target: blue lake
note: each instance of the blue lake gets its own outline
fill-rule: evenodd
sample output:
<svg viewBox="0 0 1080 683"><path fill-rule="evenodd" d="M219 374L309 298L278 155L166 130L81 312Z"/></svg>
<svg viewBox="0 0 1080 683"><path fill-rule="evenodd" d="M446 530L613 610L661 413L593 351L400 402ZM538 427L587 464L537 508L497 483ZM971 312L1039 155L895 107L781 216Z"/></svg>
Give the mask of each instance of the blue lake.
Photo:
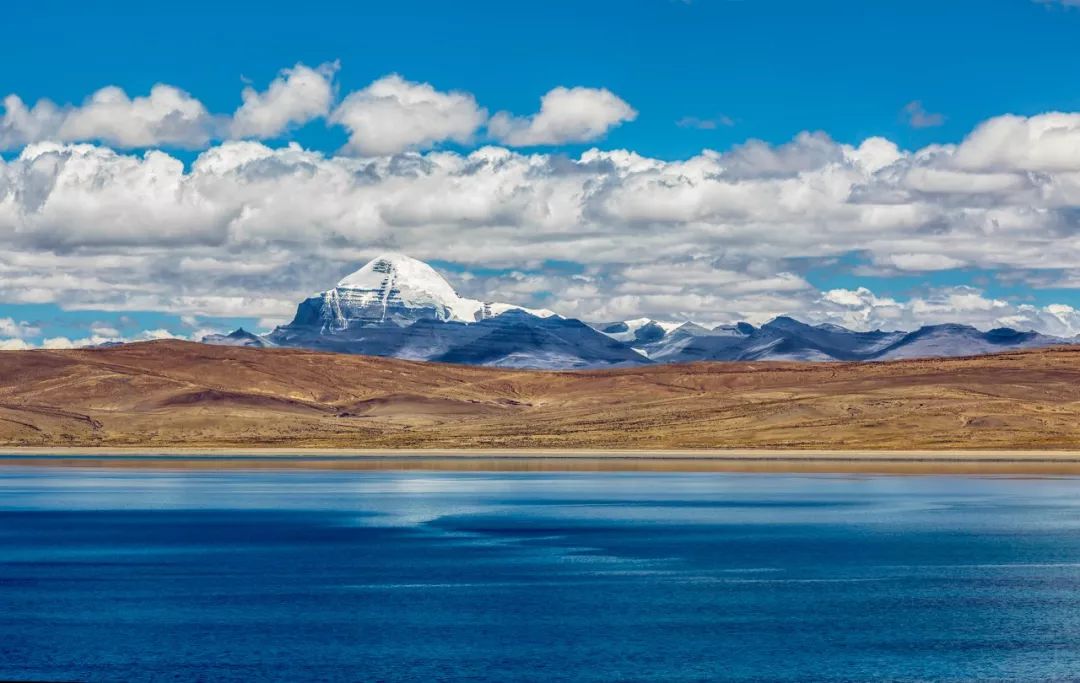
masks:
<svg viewBox="0 0 1080 683"><path fill-rule="evenodd" d="M1080 479L605 473L585 474L268 471L196 472L0 467L0 679L92 680L537 680L1048 680L1080 677Z"/></svg>

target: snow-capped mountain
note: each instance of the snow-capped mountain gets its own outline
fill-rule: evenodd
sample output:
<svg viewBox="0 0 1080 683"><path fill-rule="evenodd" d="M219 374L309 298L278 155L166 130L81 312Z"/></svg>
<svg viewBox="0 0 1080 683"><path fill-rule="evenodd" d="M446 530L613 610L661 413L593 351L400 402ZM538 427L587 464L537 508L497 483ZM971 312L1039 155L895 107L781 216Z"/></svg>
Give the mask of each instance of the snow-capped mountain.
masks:
<svg viewBox="0 0 1080 683"><path fill-rule="evenodd" d="M463 297L430 265L400 254L383 254L338 282L336 286L300 302L294 320L261 337L240 329L228 335L209 335L202 340L207 343L238 346L281 346L464 364L547 369L596 368L659 363L754 360L855 361L969 355L1019 348L1032 348L1078 341L1002 328L985 332L963 325L936 325L909 332L856 332L833 324L811 325L781 316L759 327L743 322L709 328L691 322L677 323L644 318L590 325L546 311Z"/></svg>
<svg viewBox="0 0 1080 683"><path fill-rule="evenodd" d="M593 327L612 338L635 346L639 346L658 341L677 327L678 323L659 322L648 318L637 319L619 322L599 324Z"/></svg>
<svg viewBox="0 0 1080 683"><path fill-rule="evenodd" d="M662 363L673 362L689 362L697 360L716 360L731 355L731 351L742 347L746 343L748 336L757 329L746 323L728 326L720 326L710 329L692 322L687 322L672 328L664 337L642 346L639 350L653 361Z"/></svg>
<svg viewBox="0 0 1080 683"><path fill-rule="evenodd" d="M358 327L387 326L406 327L422 319L471 323L495 316L510 310L523 310L538 317L551 317L552 311L527 309L509 304L479 301L459 296L450 284L428 264L401 254L387 253L377 257L355 272L340 280L334 288L318 293L300 304L291 326L306 328L317 326L326 332L339 332Z"/></svg>
<svg viewBox="0 0 1080 683"><path fill-rule="evenodd" d="M534 310L505 303L485 302L459 296L452 286L428 264L399 254L383 254L342 280L333 288L310 297L299 305L293 321L272 331L265 339L274 345L423 360L509 367L542 368L607 367L641 363L646 359L631 348L600 333L579 321L562 318L547 310Z"/></svg>

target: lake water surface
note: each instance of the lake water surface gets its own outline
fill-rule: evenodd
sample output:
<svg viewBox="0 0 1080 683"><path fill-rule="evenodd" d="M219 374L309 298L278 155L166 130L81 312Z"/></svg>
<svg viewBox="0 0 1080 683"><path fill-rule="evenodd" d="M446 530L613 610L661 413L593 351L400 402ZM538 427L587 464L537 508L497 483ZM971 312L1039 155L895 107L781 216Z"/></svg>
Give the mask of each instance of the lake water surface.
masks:
<svg viewBox="0 0 1080 683"><path fill-rule="evenodd" d="M1080 479L633 473L570 474L283 471L156 471L18 467L0 468L0 679L93 680L585 680L1061 680L1080 677Z"/></svg>

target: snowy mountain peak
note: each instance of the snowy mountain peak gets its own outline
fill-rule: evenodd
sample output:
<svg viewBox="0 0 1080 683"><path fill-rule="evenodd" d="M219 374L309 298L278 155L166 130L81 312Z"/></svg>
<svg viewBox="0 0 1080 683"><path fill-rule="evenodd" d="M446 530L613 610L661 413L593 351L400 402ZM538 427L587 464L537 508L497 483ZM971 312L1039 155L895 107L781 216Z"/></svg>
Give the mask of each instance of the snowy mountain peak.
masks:
<svg viewBox="0 0 1080 683"><path fill-rule="evenodd" d="M299 305L294 321L269 335L273 340L286 340L318 334L336 334L385 326L408 327L421 320L462 323L474 323L513 310L522 310L538 317L548 317L555 314L549 311L527 309L509 304L482 301L459 296L447 280L427 263L401 254L385 253L374 258L358 270L340 280L334 288L318 293Z"/></svg>
<svg viewBox="0 0 1080 683"><path fill-rule="evenodd" d="M348 289L384 290L396 287L426 292L447 300L456 299L457 295L450 284L427 263L398 253L384 253L371 260L361 268L337 282L337 289Z"/></svg>
<svg viewBox="0 0 1080 683"><path fill-rule="evenodd" d="M383 308L383 320L391 306L399 306L408 309L434 309L436 318L474 323L482 308L482 302L461 298L446 280L427 263L398 253L386 253L378 256L337 283L338 298L347 298L354 306Z"/></svg>

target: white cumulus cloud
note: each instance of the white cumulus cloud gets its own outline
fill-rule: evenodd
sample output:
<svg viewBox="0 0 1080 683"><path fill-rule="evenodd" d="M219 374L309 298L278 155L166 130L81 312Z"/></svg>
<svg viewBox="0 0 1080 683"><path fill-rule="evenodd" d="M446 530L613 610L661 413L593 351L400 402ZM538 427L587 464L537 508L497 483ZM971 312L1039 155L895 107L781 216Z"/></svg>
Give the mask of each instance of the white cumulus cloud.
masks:
<svg viewBox="0 0 1080 683"><path fill-rule="evenodd" d="M20 339L37 335L41 331L38 327L25 321L17 321L10 317L0 318L0 337L18 338Z"/></svg>
<svg viewBox="0 0 1080 683"><path fill-rule="evenodd" d="M227 137L274 138L296 126L328 114L334 102L333 78L338 66L335 61L313 68L300 64L283 70L262 93L249 86L241 92L242 104L233 115L212 114L200 100L176 86L165 84L154 85L148 94L131 96L118 86L106 86L96 91L80 104L61 105L43 98L30 106L14 93L3 99L4 114L0 121L0 149L10 150L41 142L96 142L119 148L179 147L197 149Z"/></svg>
<svg viewBox="0 0 1080 683"><path fill-rule="evenodd" d="M334 97L333 77L340 66L336 61L312 68L299 63L290 69L285 69L273 80L265 91L260 92L249 85L242 92L243 105L234 113L229 131L234 137L275 138L290 128L327 115L333 103Z"/></svg>
<svg viewBox="0 0 1080 683"><path fill-rule="evenodd" d="M426 83L410 82L395 73L375 81L365 88L349 94L332 113L330 121L343 125L349 132L348 151L369 156L396 154L407 150L428 148L445 141L468 143L487 118L487 111L479 106L471 94L457 91L443 92Z"/></svg>
<svg viewBox="0 0 1080 683"><path fill-rule="evenodd" d="M17 338L13 338L9 339L0 339L0 351L26 350L34 347L24 340Z"/></svg>
<svg viewBox="0 0 1080 683"><path fill-rule="evenodd" d="M607 89L580 87L567 88L559 86L542 96L540 112L528 117L516 117L506 112L498 112L488 124L488 131L495 139L512 146L554 145L592 141L602 137L612 128L637 117L637 111L626 102Z"/></svg>
<svg viewBox="0 0 1080 683"><path fill-rule="evenodd" d="M1053 112L1029 117L1011 115L995 117L979 125L957 148L953 159L955 166L968 171L997 171L1002 170L1048 172L1076 171L1080 155L1080 113Z"/></svg>
<svg viewBox="0 0 1080 683"><path fill-rule="evenodd" d="M15 94L7 96L4 101L5 112L0 124L0 147L9 149L44 140L64 142L83 141L96 141L125 148L161 146L204 147L214 136L217 123L201 102L182 90L171 85L159 84L153 87L148 95L131 97L121 88L114 86L102 87L80 105L59 106L48 100L40 100L30 108Z"/></svg>

